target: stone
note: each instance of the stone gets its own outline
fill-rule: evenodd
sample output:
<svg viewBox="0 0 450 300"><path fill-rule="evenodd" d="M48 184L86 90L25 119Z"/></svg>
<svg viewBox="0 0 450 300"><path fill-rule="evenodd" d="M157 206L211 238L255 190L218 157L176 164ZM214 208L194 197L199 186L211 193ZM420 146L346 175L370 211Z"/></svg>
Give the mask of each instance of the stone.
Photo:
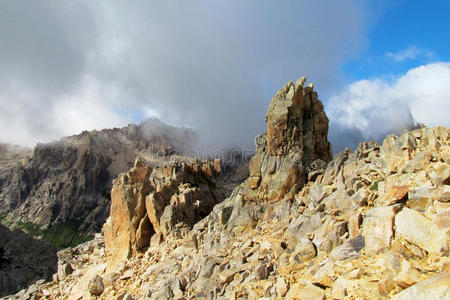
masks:
<svg viewBox="0 0 450 300"><path fill-rule="evenodd" d="M234 268L232 269L228 269L223 271L219 274L219 278L224 282L228 283L232 281L234 277L235 274L240 271L240 269Z"/></svg>
<svg viewBox="0 0 450 300"><path fill-rule="evenodd" d="M288 285L283 277L278 277L278 278L275 284L276 291L278 295L278 296L283 297L285 296L288 290Z"/></svg>
<svg viewBox="0 0 450 300"><path fill-rule="evenodd" d="M90 281L88 286L89 292L91 295L98 296L102 294L105 288L103 282L103 278L98 275L97 275Z"/></svg>
<svg viewBox="0 0 450 300"><path fill-rule="evenodd" d="M315 284L326 287L331 287L336 279L334 272L335 264L333 260L328 260L313 274L312 279L312 283Z"/></svg>
<svg viewBox="0 0 450 300"><path fill-rule="evenodd" d="M336 281L331 289L331 295L333 299L343 299L349 294L351 294L351 291L356 288L355 287L356 283L353 281L348 279L343 276L340 276Z"/></svg>
<svg viewBox="0 0 450 300"><path fill-rule="evenodd" d="M431 253L442 253L444 254L448 252L448 247L449 237L445 232L441 230L429 219L419 212L405 207L396 217L395 221L396 231L396 236L402 237L408 241Z"/></svg>
<svg viewBox="0 0 450 300"><path fill-rule="evenodd" d="M68 262L69 263L59 264L58 265L58 280L63 280L73 272L73 269L70 263Z"/></svg>
<svg viewBox="0 0 450 300"><path fill-rule="evenodd" d="M162 193L153 192L146 196L145 201L146 209L148 216L149 219L153 226L153 228L156 233L160 233L161 232L160 227L160 219L164 211L164 208L169 204L169 200L164 197Z"/></svg>
<svg viewBox="0 0 450 300"><path fill-rule="evenodd" d="M315 246L309 239L305 238L303 238L292 253L289 260L291 264L295 264L296 263L298 264L306 261L309 260L317 255L317 251Z"/></svg>
<svg viewBox="0 0 450 300"><path fill-rule="evenodd" d="M257 280L260 280L267 279L267 278L269 274L267 266L265 264L261 264L256 267L254 273Z"/></svg>
<svg viewBox="0 0 450 300"><path fill-rule="evenodd" d="M450 298L450 270L436 275L426 280L416 284L408 288L393 296L391 299L396 300L425 299L430 300L435 300L446 299Z"/></svg>
<svg viewBox="0 0 450 300"><path fill-rule="evenodd" d="M323 300L326 298L324 290L314 285L310 284L295 283L291 287L286 295L287 300L288 299L297 300Z"/></svg>
<svg viewBox="0 0 450 300"><path fill-rule="evenodd" d="M382 196L377 199L376 201L376 205L381 207L399 203L404 202L406 202L408 196L409 186L405 185L403 186L395 186Z"/></svg>
<svg viewBox="0 0 450 300"><path fill-rule="evenodd" d="M365 251L367 255L377 254L389 248L394 234L393 228L394 222L394 217L396 213L400 208L398 205L394 206L374 208L368 211L364 220L363 225L363 235L365 239Z"/></svg>
<svg viewBox="0 0 450 300"><path fill-rule="evenodd" d="M347 232L347 226L345 222L337 221L328 215L327 217L321 220L323 223L321 227L314 232L314 236L312 240L318 252L328 252L342 243L341 237Z"/></svg>
<svg viewBox="0 0 450 300"><path fill-rule="evenodd" d="M285 233L285 237L288 242L290 247L295 248L297 244L300 240L305 237L307 233L311 233L322 225L321 220L321 214L316 214L310 217L301 215L291 221Z"/></svg>
<svg viewBox="0 0 450 300"><path fill-rule="evenodd" d="M353 259L359 257L361 251L365 246L365 240L363 236L359 236L345 242L343 245L339 246L332 250L331 255L335 260L340 261L349 259Z"/></svg>
<svg viewBox="0 0 450 300"><path fill-rule="evenodd" d="M427 175L430 180L433 184L435 186L439 186L445 184L449 185L450 181L450 167L448 163L444 163L440 162L435 164L434 164L432 168L428 170Z"/></svg>
<svg viewBox="0 0 450 300"><path fill-rule="evenodd" d="M400 272L395 276L394 280L396 284L403 288L406 288L416 283L420 280L420 274L411 264L411 263L405 260L402 260L401 263L400 268Z"/></svg>
<svg viewBox="0 0 450 300"><path fill-rule="evenodd" d="M356 237L360 235L361 235L362 231L361 227L363 219L361 212L357 212L356 214L351 215L349 219L348 226L349 236L352 238Z"/></svg>
<svg viewBox="0 0 450 300"><path fill-rule="evenodd" d="M120 263L128 259L136 248L136 233L141 220L145 214L145 197L150 192L151 187L148 182L149 175L151 170L147 167L135 168L115 181L111 194L111 205L110 216L103 227L107 257L108 257L108 270L113 271L119 267Z"/></svg>
<svg viewBox="0 0 450 300"><path fill-rule="evenodd" d="M259 176L251 176L253 177L249 177L249 184L252 189L257 189L259 186L261 179L261 177Z"/></svg>
<svg viewBox="0 0 450 300"><path fill-rule="evenodd" d="M217 192L215 186L216 178L221 172L219 168L219 161L195 161L185 162L174 162L155 167L146 166L139 164L115 180L111 193L111 202L110 215L103 227L108 268L110 272L117 271L124 261L133 256L142 255L148 248L152 242L158 244L175 230L175 226L186 227L185 231L211 212L215 204L223 200L223 195Z"/></svg>

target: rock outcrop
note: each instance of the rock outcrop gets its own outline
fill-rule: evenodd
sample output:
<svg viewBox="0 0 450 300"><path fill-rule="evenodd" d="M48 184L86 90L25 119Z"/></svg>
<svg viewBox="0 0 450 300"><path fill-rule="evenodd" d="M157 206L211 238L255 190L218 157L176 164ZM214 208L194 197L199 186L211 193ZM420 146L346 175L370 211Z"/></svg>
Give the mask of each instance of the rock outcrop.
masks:
<svg viewBox="0 0 450 300"><path fill-rule="evenodd" d="M389 135L380 146L374 142L363 143L353 152L346 150L327 163L330 148L319 131L317 137L307 138L316 150L304 150L297 139L289 139L273 131L271 148L257 149L269 162L272 158L277 162L273 168L258 162L260 180L251 181L258 169L253 170L249 179L236 188L229 198L217 204L206 217L199 216L195 225L182 218L166 227L162 216L176 214L177 203L189 203L189 197L180 197L184 190L183 184L173 184L175 193L169 192L171 201L158 206L159 200L149 201L151 193L162 191L171 182L178 182L176 174L186 173L169 171L164 175L166 168L149 168L138 164L129 172L116 181L115 186L117 215L123 214L123 230L110 219L105 225L106 253L99 243L95 251L78 254L81 264L71 263L74 271L62 280L38 285L37 290L45 298L89 299L91 293L88 283L102 280L104 287L99 299L249 299L272 298L299 299L426 299L445 299L450 297L448 285L450 266L449 250L450 238L450 130L441 126L406 132L400 136ZM127 259L117 268L110 268L112 249L123 240ZM139 249L140 241L149 241L142 228L151 228L150 246ZM295 168L288 162L285 168L280 168L292 154L299 160ZM290 121L280 123L286 132L295 133ZM278 181L272 186L268 178L277 172ZM291 181L290 169L303 175ZM294 84L288 84L284 94L292 94ZM189 209L182 209L184 216L192 216ZM272 188L279 189L273 197L269 196ZM191 188L196 184L184 178L181 182L188 182Z"/></svg>
<svg viewBox="0 0 450 300"><path fill-rule="evenodd" d="M262 199L272 201L282 200L285 196L289 201L301 189L308 179L319 174L320 166L331 160L332 155L331 146L327 139L328 129L328 120L322 104L312 86L304 86L306 78L302 77L296 83L290 82L277 92L270 104L266 116L267 132L255 137L255 155L252 159L249 166L250 176L248 180L248 186L255 191L247 193L248 200Z"/></svg>
<svg viewBox="0 0 450 300"><path fill-rule="evenodd" d="M157 244L168 238L178 238L186 234L196 222L207 216L216 204L224 200L224 196L216 186L216 182L221 172L221 163L219 159L212 162L208 161L175 162L164 166L156 167L145 166L137 160L135 167L115 180L111 194L111 205L110 216L103 227L108 258L108 269L113 270L119 268L128 258L140 252L145 252L152 241Z"/></svg>

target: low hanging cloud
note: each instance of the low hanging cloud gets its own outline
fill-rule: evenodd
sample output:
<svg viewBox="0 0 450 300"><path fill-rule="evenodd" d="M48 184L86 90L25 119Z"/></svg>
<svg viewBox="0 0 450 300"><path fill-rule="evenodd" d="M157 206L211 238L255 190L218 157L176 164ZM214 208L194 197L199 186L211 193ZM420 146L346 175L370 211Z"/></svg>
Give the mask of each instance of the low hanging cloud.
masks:
<svg viewBox="0 0 450 300"><path fill-rule="evenodd" d="M450 110L450 90L448 86L450 79L450 63L438 62L411 69L407 73L392 80L379 79L358 81L347 86L339 93L331 97L326 108L330 121L330 138L335 152L342 150L346 147L355 148L359 142L371 140L381 141L388 133L399 133L403 130L411 127L418 123L422 123L428 126L443 126L450 127L450 119L448 114Z"/></svg>
<svg viewBox="0 0 450 300"><path fill-rule="evenodd" d="M295 0L276 2L267 0L253 1L138 1L130 2L90 0L70 1L0 1L0 121L0 142L31 145L87 130L125 125L129 122L137 122L148 116L157 117L170 124L196 128L205 147L252 143L254 136L265 130L264 117L270 98L285 82L305 75L318 87L323 98L341 84L340 66L350 56L356 55L364 41L366 8L357 0L332 1Z"/></svg>

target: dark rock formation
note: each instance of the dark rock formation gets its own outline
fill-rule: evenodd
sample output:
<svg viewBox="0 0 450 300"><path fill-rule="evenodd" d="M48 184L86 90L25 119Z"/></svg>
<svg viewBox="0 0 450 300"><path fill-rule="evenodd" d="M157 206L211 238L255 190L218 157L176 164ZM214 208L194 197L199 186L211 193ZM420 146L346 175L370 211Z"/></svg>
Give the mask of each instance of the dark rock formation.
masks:
<svg viewBox="0 0 450 300"><path fill-rule="evenodd" d="M51 280L52 274L56 272L56 266L57 262L56 249L52 246L40 240L33 238L21 230L17 230L11 231L6 227L0 224L0 297L14 293L39 279Z"/></svg>

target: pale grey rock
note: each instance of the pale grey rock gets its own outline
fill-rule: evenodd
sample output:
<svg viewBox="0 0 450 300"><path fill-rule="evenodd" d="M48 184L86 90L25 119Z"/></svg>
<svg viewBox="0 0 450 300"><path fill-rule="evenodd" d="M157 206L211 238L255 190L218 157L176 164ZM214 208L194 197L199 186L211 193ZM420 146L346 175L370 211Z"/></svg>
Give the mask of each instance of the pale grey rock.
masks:
<svg viewBox="0 0 450 300"><path fill-rule="evenodd" d="M396 300L407 300L414 299L433 300L450 299L450 270L436 275L429 279L414 285L393 296L391 299Z"/></svg>

